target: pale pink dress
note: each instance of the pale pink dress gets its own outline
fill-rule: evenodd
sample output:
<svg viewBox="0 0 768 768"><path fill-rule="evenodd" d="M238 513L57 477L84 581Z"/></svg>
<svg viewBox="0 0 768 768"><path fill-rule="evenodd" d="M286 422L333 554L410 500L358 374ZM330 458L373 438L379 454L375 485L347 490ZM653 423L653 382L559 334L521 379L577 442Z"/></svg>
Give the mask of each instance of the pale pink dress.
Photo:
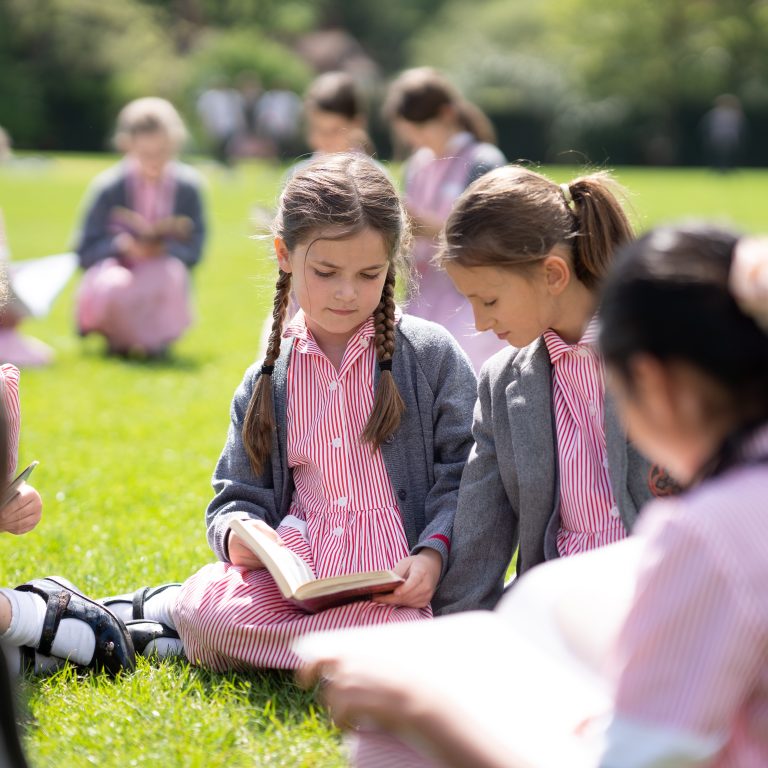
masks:
<svg viewBox="0 0 768 768"><path fill-rule="evenodd" d="M315 342L300 311L284 334L295 339L288 372L287 454L295 485L291 508L276 530L285 543L308 564L318 578L362 571L391 568L410 554L402 518L380 451L373 453L359 439L373 404L375 355L373 318L369 319L350 340L338 371ZM295 639L311 631L431 618L431 610L391 606L361 600L310 615L283 597L267 570L251 570L220 562L206 566L183 584L173 614L188 660L212 669L295 668L300 663L292 648Z"/></svg>
<svg viewBox="0 0 768 768"><path fill-rule="evenodd" d="M635 534L646 542L646 551L631 610L616 643L611 666L616 688L616 715L609 729L605 766L707 766L713 768L763 768L768 765L768 504L768 424L753 435L743 452L744 462L681 496L653 502L641 515Z"/></svg>
<svg viewBox="0 0 768 768"><path fill-rule="evenodd" d="M409 313L441 324L450 331L467 353L477 371L491 355L508 346L490 332L478 333L475 328L473 311L469 302L456 290L447 273L432 263L437 250L437 240L426 237L415 237L413 255L419 288L410 299L406 309ZM410 210L417 215L426 215L445 223L454 203L464 190L478 165L476 157L479 148L489 155L496 166L504 163L504 156L490 145L479 144L470 133L459 133L451 140L445 157L438 157L429 149L419 149L408 162L405 181L405 200Z"/></svg>
<svg viewBox="0 0 768 768"><path fill-rule="evenodd" d="M83 276L77 297L77 324L82 335L95 332L105 335L111 350L119 352L139 351L160 352L179 337L190 324L192 319L188 270L180 260L170 255L162 255L142 262L130 262L123 257L108 257L88 269ZM172 174L166 173L157 183L143 179L128 164L127 187L129 206L148 222L153 223L172 214L176 187ZM121 229L117 226L113 229L116 235Z"/></svg>
<svg viewBox="0 0 768 768"><path fill-rule="evenodd" d="M604 752L594 768L765 768L768 764L768 554L768 424L755 433L742 452L742 463L681 496L652 501L644 510L633 534L644 550L632 602L604 666L614 692L614 713L607 727ZM353 743L353 764L358 768L436 768L437 764L389 733L365 730ZM499 690L499 707L511 692Z"/></svg>

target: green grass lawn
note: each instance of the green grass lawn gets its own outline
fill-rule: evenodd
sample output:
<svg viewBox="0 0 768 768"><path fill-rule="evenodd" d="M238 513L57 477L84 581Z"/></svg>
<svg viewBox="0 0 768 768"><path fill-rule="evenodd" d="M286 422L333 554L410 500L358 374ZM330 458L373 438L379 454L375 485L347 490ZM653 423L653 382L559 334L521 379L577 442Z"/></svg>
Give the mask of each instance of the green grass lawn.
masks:
<svg viewBox="0 0 768 768"><path fill-rule="evenodd" d="M44 520L36 530L22 538L0 535L0 584L13 586L35 576L61 573L95 596L130 590L141 585L183 579L210 560L202 515L210 496L209 478L227 433L229 398L256 353L262 321L272 297L273 267L269 257L269 238L254 240L248 213L254 204L272 205L282 171L269 165L251 165L231 175L207 167L210 238L205 261L194 274L198 319L170 362L141 364L103 357L98 339L79 340L73 333L73 284L58 301L50 317L25 324L24 329L56 347L57 362L49 369L23 371L21 464L41 460L32 481L44 497ZM288 676L269 673L244 676L212 675L176 662L153 666L141 662L136 673L114 682L94 676L78 677L70 668L43 680L25 681L25 743L34 766L128 765L207 766L330 766L342 764L338 735L309 695L299 690ZM110 157L57 157L0 168L0 199L14 257L20 259L67 250L87 183ZM755 232L764 227L768 172L745 170L723 178L702 170L621 169L617 177L631 189L631 202L640 228L683 217L702 216ZM573 169L556 168L551 172L558 181L566 180Z"/></svg>

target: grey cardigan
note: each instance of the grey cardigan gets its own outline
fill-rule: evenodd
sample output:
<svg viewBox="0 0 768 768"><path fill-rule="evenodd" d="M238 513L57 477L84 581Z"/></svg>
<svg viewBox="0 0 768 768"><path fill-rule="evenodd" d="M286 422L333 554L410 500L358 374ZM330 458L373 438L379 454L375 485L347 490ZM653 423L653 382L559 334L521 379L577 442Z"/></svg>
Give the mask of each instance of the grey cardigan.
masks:
<svg viewBox="0 0 768 768"><path fill-rule="evenodd" d="M110 217L113 207L130 207L127 188L125 167L122 163L105 171L94 180L87 194L86 211L75 249L78 254L81 268L86 269L115 254L113 243L115 235L110 229ZM169 240L165 249L189 267L193 266L200 260L206 227L204 219L199 177L194 169L181 163L173 163L173 169L176 185L172 215L189 217L194 225L189 241Z"/></svg>
<svg viewBox="0 0 768 768"><path fill-rule="evenodd" d="M559 486L551 382L552 376L551 361L542 337L525 348L504 350L495 355L481 370L473 429L475 442L462 478L448 569L432 602L436 612L447 613L480 608L492 609L502 595L505 573L518 545L517 574L522 573L541 562L558 557L556 539L559 526ZM623 523L630 530L642 505L651 497L648 462L628 443L610 397L606 396L605 427L610 481Z"/></svg>
<svg viewBox="0 0 768 768"><path fill-rule="evenodd" d="M397 499L412 554L425 546L441 553L445 569L462 472L471 446L471 415L476 396L476 379L470 362L451 335L439 325L406 315L397 324L392 373L407 408L401 425L390 441L381 446L382 455ZM209 544L218 558L227 562L228 521L232 518L259 518L276 528L288 513L293 494L293 482L287 459L287 373L294 339L285 339L271 378L276 425L270 461L261 477L257 477L251 469L241 436L245 413L256 382L260 375L260 363L249 368L233 399L228 437L213 476L215 495L206 512Z"/></svg>

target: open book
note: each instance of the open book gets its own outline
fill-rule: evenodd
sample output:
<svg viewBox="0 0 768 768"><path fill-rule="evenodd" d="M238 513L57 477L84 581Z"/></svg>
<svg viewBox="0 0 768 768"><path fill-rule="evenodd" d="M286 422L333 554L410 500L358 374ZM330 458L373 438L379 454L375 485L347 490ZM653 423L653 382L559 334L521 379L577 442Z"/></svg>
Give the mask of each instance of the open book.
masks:
<svg viewBox="0 0 768 768"><path fill-rule="evenodd" d="M77 268L78 262L76 253L69 252L37 258L8 262L7 266L10 286L11 301L20 314L26 316L42 317L48 314L55 299L62 291Z"/></svg>
<svg viewBox="0 0 768 768"><path fill-rule="evenodd" d="M259 557L274 579L283 596L309 612L314 612L355 600L369 598L374 594L391 592L405 580L390 570L385 570L355 573L318 580L307 564L287 547L276 542L253 526L248 525L234 518L229 524L230 529Z"/></svg>
<svg viewBox="0 0 768 768"><path fill-rule="evenodd" d="M183 241L187 240L191 237L194 226L192 220L185 216L172 216L161 219L153 223L149 223L145 218L135 211L118 205L110 211L110 224L113 230L127 232L140 241L148 243L160 243L168 238Z"/></svg>
<svg viewBox="0 0 768 768"><path fill-rule="evenodd" d="M611 687L604 665L630 604L643 547L633 538L598 550L539 566L521 579L493 612L479 611L456 614L432 620L314 633L297 640L293 649L306 662L343 658L378 671L390 681L429 691L434 699L471 725L479 740L494 744L517 768L595 768L604 749L606 727L612 713ZM395 734L402 741L429 757L429 749L415 730Z"/></svg>

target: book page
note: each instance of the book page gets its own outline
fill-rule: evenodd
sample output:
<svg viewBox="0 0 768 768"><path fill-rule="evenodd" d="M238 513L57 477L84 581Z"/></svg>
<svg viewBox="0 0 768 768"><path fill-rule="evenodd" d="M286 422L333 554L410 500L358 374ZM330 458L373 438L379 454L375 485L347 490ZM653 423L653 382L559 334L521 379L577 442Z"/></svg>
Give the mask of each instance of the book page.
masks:
<svg viewBox="0 0 768 768"><path fill-rule="evenodd" d="M429 691L431 696L472 724L478 739L497 742L510 754L510 764L543 768L593 768L602 746L603 717L610 711L610 698L605 687L590 672L568 656L553 657L505 618L493 612L469 612L432 620L311 634L297 641L294 649L304 661L343 657L377 668L390 680ZM399 736L410 743L408 733Z"/></svg>
<svg viewBox="0 0 768 768"><path fill-rule="evenodd" d="M234 519L229 522L230 529L260 558L271 574L286 599L292 599L297 591L304 583L314 581L314 575L306 563L286 546L277 543L261 532L253 526L244 524L242 520Z"/></svg>
<svg viewBox="0 0 768 768"><path fill-rule="evenodd" d="M315 580L304 584L296 590L295 595L297 599L304 600L326 595L355 591L359 594L364 594L367 590L369 594L391 591L405 580L390 570L375 571L355 573Z"/></svg>
<svg viewBox="0 0 768 768"><path fill-rule="evenodd" d="M472 724L479 738L498 743L510 754L510 763L541 768L596 766L604 747L604 733L613 708L609 680L603 668L632 600L638 570L645 558L643 539L632 537L591 552L542 564L520 579L493 612L471 612L427 621L312 634L296 642L295 651L306 661L341 657L375 666L393 680L409 686L421 686ZM409 733L399 736L408 742Z"/></svg>
<svg viewBox="0 0 768 768"><path fill-rule="evenodd" d="M55 299L60 293L76 270L78 264L77 255L73 253L64 253L44 257L11 262L8 266L12 293L33 317L42 317L48 314Z"/></svg>

